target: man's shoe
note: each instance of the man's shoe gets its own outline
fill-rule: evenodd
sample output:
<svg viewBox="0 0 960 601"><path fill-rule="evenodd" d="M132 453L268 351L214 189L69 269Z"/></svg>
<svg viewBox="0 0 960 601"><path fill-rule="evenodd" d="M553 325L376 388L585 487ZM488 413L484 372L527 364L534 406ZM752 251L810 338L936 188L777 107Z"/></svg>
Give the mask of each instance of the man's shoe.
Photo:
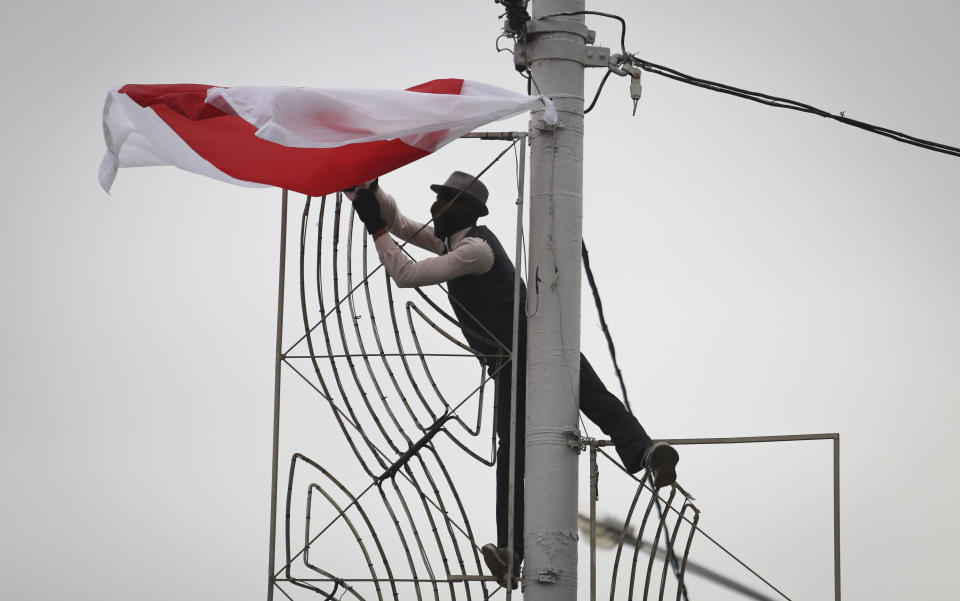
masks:
<svg viewBox="0 0 960 601"><path fill-rule="evenodd" d="M480 549L486 565L501 587L507 588L508 552L507 548L499 548L492 544L486 544ZM520 567L521 560L518 554L514 551L513 564L513 576L510 578L509 589L516 589L519 583Z"/></svg>
<svg viewBox="0 0 960 601"><path fill-rule="evenodd" d="M652 473L654 488L658 489L664 486L673 484L676 480L676 465L679 459L678 452L666 442L656 442L646 451L644 463L647 469Z"/></svg>

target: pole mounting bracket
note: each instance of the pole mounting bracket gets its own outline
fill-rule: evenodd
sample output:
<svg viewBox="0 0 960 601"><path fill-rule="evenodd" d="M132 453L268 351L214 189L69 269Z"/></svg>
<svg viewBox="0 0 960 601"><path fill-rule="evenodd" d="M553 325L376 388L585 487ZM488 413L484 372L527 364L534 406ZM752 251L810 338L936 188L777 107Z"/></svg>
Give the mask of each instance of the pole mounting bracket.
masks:
<svg viewBox="0 0 960 601"><path fill-rule="evenodd" d="M590 44L594 43L596 38L596 32L590 29L582 22L568 19L548 18L542 18L533 20L527 22L526 32L528 36L533 36L544 33L554 33L558 32L575 34L583 38L586 44Z"/></svg>
<svg viewBox="0 0 960 601"><path fill-rule="evenodd" d="M608 67L610 59L610 49L602 46L586 45L570 40L560 39L535 39L528 41L519 41L515 44L514 53L514 66L519 71L524 71L537 61L550 59L557 60L567 60L579 63L585 67Z"/></svg>
<svg viewBox="0 0 960 601"><path fill-rule="evenodd" d="M593 443L594 439L580 435L579 431L574 430L566 432L569 436L567 442L567 446L577 452L578 454L586 450L591 443Z"/></svg>

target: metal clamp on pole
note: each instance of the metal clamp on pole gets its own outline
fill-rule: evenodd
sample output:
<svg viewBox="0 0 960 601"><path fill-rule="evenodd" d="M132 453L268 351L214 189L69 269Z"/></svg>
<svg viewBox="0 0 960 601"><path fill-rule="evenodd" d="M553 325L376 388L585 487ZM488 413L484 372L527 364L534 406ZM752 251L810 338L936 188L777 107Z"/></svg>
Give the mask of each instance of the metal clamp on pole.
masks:
<svg viewBox="0 0 960 601"><path fill-rule="evenodd" d="M526 32L528 36L537 34L561 32L574 34L582 37L586 44L594 44L596 37L596 32L588 28L583 22L566 19L562 19L555 17L545 17L529 21L526 26Z"/></svg>
<svg viewBox="0 0 960 601"><path fill-rule="evenodd" d="M516 69L522 71L528 68L535 62L542 60L566 60L578 63L584 67L607 67L610 59L610 48L583 44L568 40L554 39L545 39L539 40L535 38L525 42L516 42L514 53L514 62Z"/></svg>
<svg viewBox="0 0 960 601"><path fill-rule="evenodd" d="M595 439L589 437L581 436L578 431L567 431L570 438L567 443L569 447L575 450L578 454L584 451L595 443Z"/></svg>

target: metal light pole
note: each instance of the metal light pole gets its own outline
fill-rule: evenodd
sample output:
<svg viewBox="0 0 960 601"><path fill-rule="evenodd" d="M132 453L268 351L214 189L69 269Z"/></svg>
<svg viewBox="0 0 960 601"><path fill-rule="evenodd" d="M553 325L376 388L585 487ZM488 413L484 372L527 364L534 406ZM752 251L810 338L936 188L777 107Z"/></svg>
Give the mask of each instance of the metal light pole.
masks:
<svg viewBox="0 0 960 601"><path fill-rule="evenodd" d="M268 582L267 601L273 601L275 558L277 503L278 462L280 415L281 372L283 356L282 342L283 326L286 261L286 244L288 201L288 189L282 189L281 216L281 226L279 260L279 275L275 366L273 439L271 482L270 523L268 566Z"/></svg>
<svg viewBox="0 0 960 601"><path fill-rule="evenodd" d="M575 601L577 594L577 492L580 311L581 278L583 126L584 66L607 66L610 51L589 45L595 36L584 26L584 15L549 16L557 13L583 11L586 0L535 0L532 20L527 23L527 43L518 43L515 60L531 72L533 92L552 98L558 110L561 123L549 129L542 124L542 112L533 111L531 126L530 260L528 277L528 318L525 514L524 549L525 553L524 598L533 601Z"/></svg>

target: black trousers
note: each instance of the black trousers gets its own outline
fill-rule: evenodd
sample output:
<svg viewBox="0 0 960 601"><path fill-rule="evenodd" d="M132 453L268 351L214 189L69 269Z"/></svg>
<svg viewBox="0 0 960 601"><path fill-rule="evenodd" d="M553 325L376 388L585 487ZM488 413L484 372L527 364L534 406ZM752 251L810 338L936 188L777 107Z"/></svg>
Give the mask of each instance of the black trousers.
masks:
<svg viewBox="0 0 960 601"><path fill-rule="evenodd" d="M619 399L609 392L585 357L580 354L580 410L609 437L613 440L616 449L627 470L633 473L642 469L643 455L652 443L650 438L636 418L630 413ZM508 530L509 484L511 371L509 365L497 374L498 401L497 414L496 507L497 533L497 547L506 547L509 539ZM523 486L525 466L524 454L525 444L525 357L522 353L517 362L522 367L518 373L517 418L516 437L518 453L514 484L515 492L514 515L514 548L522 559L523 555L524 493Z"/></svg>

